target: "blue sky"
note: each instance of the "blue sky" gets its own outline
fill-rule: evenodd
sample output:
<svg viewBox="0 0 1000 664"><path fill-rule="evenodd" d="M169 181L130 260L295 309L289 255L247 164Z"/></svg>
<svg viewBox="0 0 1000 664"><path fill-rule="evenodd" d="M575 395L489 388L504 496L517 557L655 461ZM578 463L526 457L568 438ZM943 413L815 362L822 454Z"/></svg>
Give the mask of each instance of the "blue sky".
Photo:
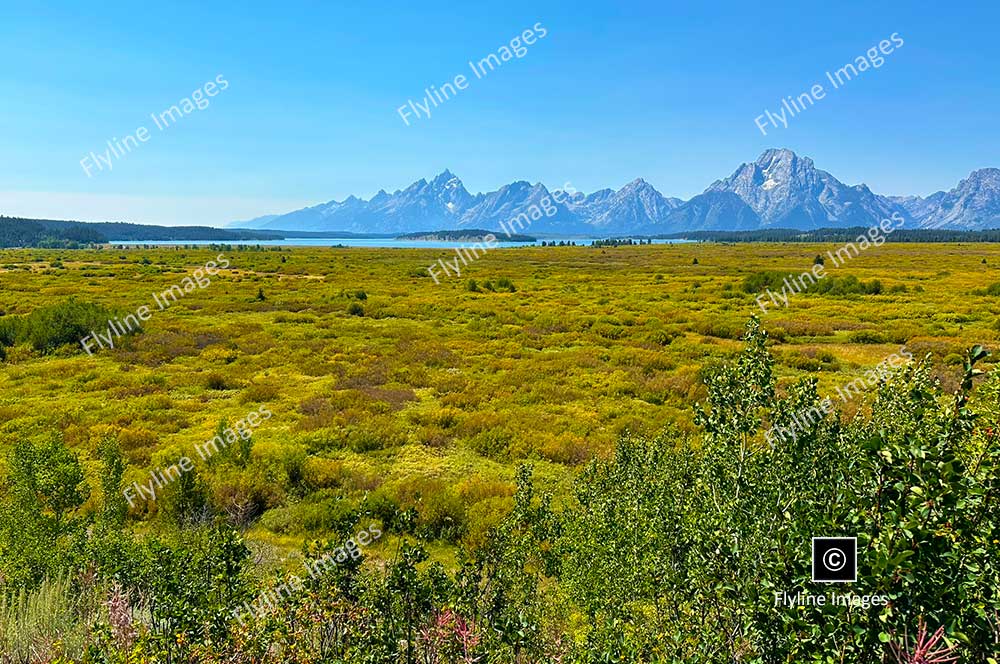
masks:
<svg viewBox="0 0 1000 664"><path fill-rule="evenodd" d="M0 28L0 51L7 66L0 71L0 127L5 157L0 163L0 214L175 224L218 224L344 197L400 188L449 168L475 193L521 178L555 187L568 181L584 192L644 177L665 195L688 198L769 147L789 147L849 184L864 182L880 194L926 193L951 187L975 168L1000 165L997 4L979 1L952 5L924 2L891 7L860 3L662 3L467 3L187 2L133 4L112 0L69 8L25 2L7 6ZM765 109L779 110L782 97L796 96L894 33L905 41L878 69L870 69L764 137L753 122ZM521 59L513 59L407 127L396 109L460 74L537 22L548 31ZM221 74L230 86L209 104L160 132L149 119ZM150 129L149 140L88 179L79 160L140 127Z"/></svg>

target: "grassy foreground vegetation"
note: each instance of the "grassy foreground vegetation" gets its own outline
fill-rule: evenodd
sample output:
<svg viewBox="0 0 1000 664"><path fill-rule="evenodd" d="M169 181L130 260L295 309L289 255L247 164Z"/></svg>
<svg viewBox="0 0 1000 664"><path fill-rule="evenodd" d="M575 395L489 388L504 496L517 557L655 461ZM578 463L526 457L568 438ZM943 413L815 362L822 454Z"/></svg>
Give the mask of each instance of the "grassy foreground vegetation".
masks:
<svg viewBox="0 0 1000 664"><path fill-rule="evenodd" d="M0 442L6 459L0 521L0 563L5 593L0 642L10 660L328 662L882 661L889 646L921 619L944 628L966 662L997 657L1000 384L995 373L974 381L974 368L991 366L973 344L995 347L1000 246L886 244L828 272L842 287L803 293L762 318L770 339L748 317L759 310L745 285L805 271L829 245L525 247L491 253L436 286L423 269L446 252L436 250L296 249L245 251L222 247L232 266L147 321L142 331L89 358L77 344L35 344L30 320L54 334L95 311L132 312L219 253L219 249L0 250L0 330L12 329L0 373ZM798 610L773 607L773 590L809 591L808 542L812 535L857 535L861 562L855 593L888 593L891 607ZM763 434L905 346L920 361L791 441L769 447ZM249 438L197 466L152 499L127 504L120 489L175 461L263 404L274 415ZM385 536L259 616L239 624L230 612L371 523L378 523Z"/></svg>

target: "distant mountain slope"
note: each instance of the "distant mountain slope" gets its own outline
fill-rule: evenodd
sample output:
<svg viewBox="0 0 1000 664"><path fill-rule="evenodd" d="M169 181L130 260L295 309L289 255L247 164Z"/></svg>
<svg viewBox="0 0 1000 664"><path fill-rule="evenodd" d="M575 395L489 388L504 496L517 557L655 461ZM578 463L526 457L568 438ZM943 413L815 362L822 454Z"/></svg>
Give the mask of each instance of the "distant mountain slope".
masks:
<svg viewBox="0 0 1000 664"><path fill-rule="evenodd" d="M274 214L260 216L247 220L230 222L223 224L223 228L254 229L259 228L282 215Z"/></svg>
<svg viewBox="0 0 1000 664"><path fill-rule="evenodd" d="M593 213L589 218L589 225L596 231L603 232L610 230L621 232L633 232L652 229L664 223L671 212L684 202L679 199L665 197L643 179L636 179L618 191L604 198L599 205L593 208Z"/></svg>
<svg viewBox="0 0 1000 664"><path fill-rule="evenodd" d="M749 230L761 228L760 218L755 211L736 194L728 191L710 191L699 195L672 211L668 218L668 225L673 232L719 230Z"/></svg>
<svg viewBox="0 0 1000 664"><path fill-rule="evenodd" d="M476 204L462 215L460 228L474 227L491 229L505 229L511 232L537 232L570 234L590 232L587 224L568 207L569 196L565 195L556 196L540 183L532 185L524 181L519 181L477 198Z"/></svg>
<svg viewBox="0 0 1000 664"><path fill-rule="evenodd" d="M965 179L960 181L957 187L947 192L938 192L924 199L917 197L908 197L903 204L914 217L921 228L946 228L970 230L1000 227L1000 168L987 168L974 171Z"/></svg>
<svg viewBox="0 0 1000 664"><path fill-rule="evenodd" d="M926 215L932 204L932 197L941 195L941 191L939 193L925 199L918 196L885 196L884 198L890 202L903 208L910 219L914 220L922 218Z"/></svg>
<svg viewBox="0 0 1000 664"><path fill-rule="evenodd" d="M717 181L689 201L666 197L640 178L616 190L605 188L587 195L580 194L557 201L543 184L516 181L491 192L470 194L457 176L446 170L428 182L425 178L391 194L381 190L367 202L355 196L249 222L255 228L308 231L343 231L357 233L405 233L476 228L499 231L514 218L531 219L531 225L513 230L533 233L610 235L623 234L650 234L703 230L749 230L780 227L802 229L872 226L889 217L901 218L908 227L980 229L1000 227L1000 169L977 170L950 192L940 192L927 198L876 195L864 184L848 185L815 166L812 160L785 149L768 149L754 161L740 165L729 177Z"/></svg>

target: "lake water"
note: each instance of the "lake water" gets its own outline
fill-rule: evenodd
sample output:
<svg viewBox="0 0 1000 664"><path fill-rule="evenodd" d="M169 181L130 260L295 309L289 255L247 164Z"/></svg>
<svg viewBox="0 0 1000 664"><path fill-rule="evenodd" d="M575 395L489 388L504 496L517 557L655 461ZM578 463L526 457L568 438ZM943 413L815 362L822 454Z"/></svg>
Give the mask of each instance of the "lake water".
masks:
<svg viewBox="0 0 1000 664"><path fill-rule="evenodd" d="M299 246L322 247L338 246L355 247L404 248L455 248L471 246L472 242L428 241L407 239L381 238L294 238L282 240L210 241L131 241L111 240L110 244L119 245L138 246L208 245L213 244L263 246ZM545 237L533 242L497 242L496 247L538 246L543 242L574 242L578 245L589 246L592 242L607 238L585 237L561 237L553 238ZM672 244L689 242L689 240L665 239L653 239L652 244Z"/></svg>

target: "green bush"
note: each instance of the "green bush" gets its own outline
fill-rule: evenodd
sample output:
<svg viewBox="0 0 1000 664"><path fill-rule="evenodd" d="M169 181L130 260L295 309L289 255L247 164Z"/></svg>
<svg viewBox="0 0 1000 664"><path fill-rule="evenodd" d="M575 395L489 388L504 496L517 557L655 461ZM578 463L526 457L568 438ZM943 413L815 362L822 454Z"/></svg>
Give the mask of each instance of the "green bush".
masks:
<svg viewBox="0 0 1000 664"><path fill-rule="evenodd" d="M513 283L509 278L505 277L500 277L496 282L495 287L497 291L506 291L512 293L517 291L517 289Z"/></svg>
<svg viewBox="0 0 1000 664"><path fill-rule="evenodd" d="M654 330L647 335L647 340L652 343L661 346L666 346L671 344L676 337L676 334L668 332L665 330Z"/></svg>
<svg viewBox="0 0 1000 664"><path fill-rule="evenodd" d="M117 327L124 317L96 304L79 302L71 298L66 302L37 309L24 316L10 316L0 317L0 346L9 346L19 343L29 343L36 351L47 353L65 345L74 345L82 349L80 343L83 338L95 333L109 334L109 321L114 320ZM143 331L133 324L131 334ZM113 341L117 342L118 338L115 334Z"/></svg>
<svg viewBox="0 0 1000 664"><path fill-rule="evenodd" d="M886 343L885 338L879 333L868 330L855 331L849 335L849 340L851 343L864 344L881 344Z"/></svg>
<svg viewBox="0 0 1000 664"><path fill-rule="evenodd" d="M222 391L230 389L226 376L218 372L213 371L208 374L205 379L205 385L207 389Z"/></svg>
<svg viewBox="0 0 1000 664"><path fill-rule="evenodd" d="M322 498L317 496L309 501L269 510L261 517L261 526L277 534L324 533L341 533L350 531L359 520L360 515L357 503L352 500L340 497Z"/></svg>
<svg viewBox="0 0 1000 664"><path fill-rule="evenodd" d="M9 451L5 489L0 495L0 570L6 588L34 587L45 578L54 578L77 561L80 555L80 542L84 535L87 522L79 510L90 494L89 485L85 482L83 469L75 453L67 447L60 436L55 435L42 442L23 440L16 442Z"/></svg>
<svg viewBox="0 0 1000 664"><path fill-rule="evenodd" d="M509 457L510 446L514 441L513 437L504 429L494 428L490 428L478 433L469 440L469 447L482 456L493 459L505 459Z"/></svg>
<svg viewBox="0 0 1000 664"><path fill-rule="evenodd" d="M1000 282L991 285L984 289L977 289L971 292L975 295L983 296L1000 297Z"/></svg>
<svg viewBox="0 0 1000 664"><path fill-rule="evenodd" d="M784 398L777 398L765 334L751 323L746 348L737 361L708 376L709 400L695 411L704 436L693 442L669 433L654 439L625 437L612 460L593 462L577 484L579 507L568 510L559 542L560 578L593 627L587 636L588 661L645 660L660 652L664 661L720 662L713 653L753 662L885 661L887 643L914 632L920 618L942 628L969 661L985 661L998 649L992 623L1000 606L1000 569L993 563L1000 552L1000 508L988 497L1000 491L1000 447L997 433L1000 380L993 374L978 403L969 400L975 362L985 355L976 347L967 356L962 390L949 405L925 364L902 370L880 387L869 418L843 427L827 416L796 435L764 444L757 433L769 425L793 427L793 416L820 403L814 379L801 380ZM856 593L888 595L891 606L776 608L773 593L821 592L810 581L809 541L816 535L858 537L858 581L848 587Z"/></svg>
<svg viewBox="0 0 1000 664"><path fill-rule="evenodd" d="M743 288L744 293L759 293L769 289L779 294L784 288L787 293L790 287L794 295L805 285L804 292L840 296L857 294L868 295L881 294L884 289L880 280L876 279L865 283L852 275L840 276L828 275L813 282L811 276L801 277L801 273L794 273L775 271L761 271L744 277Z"/></svg>

